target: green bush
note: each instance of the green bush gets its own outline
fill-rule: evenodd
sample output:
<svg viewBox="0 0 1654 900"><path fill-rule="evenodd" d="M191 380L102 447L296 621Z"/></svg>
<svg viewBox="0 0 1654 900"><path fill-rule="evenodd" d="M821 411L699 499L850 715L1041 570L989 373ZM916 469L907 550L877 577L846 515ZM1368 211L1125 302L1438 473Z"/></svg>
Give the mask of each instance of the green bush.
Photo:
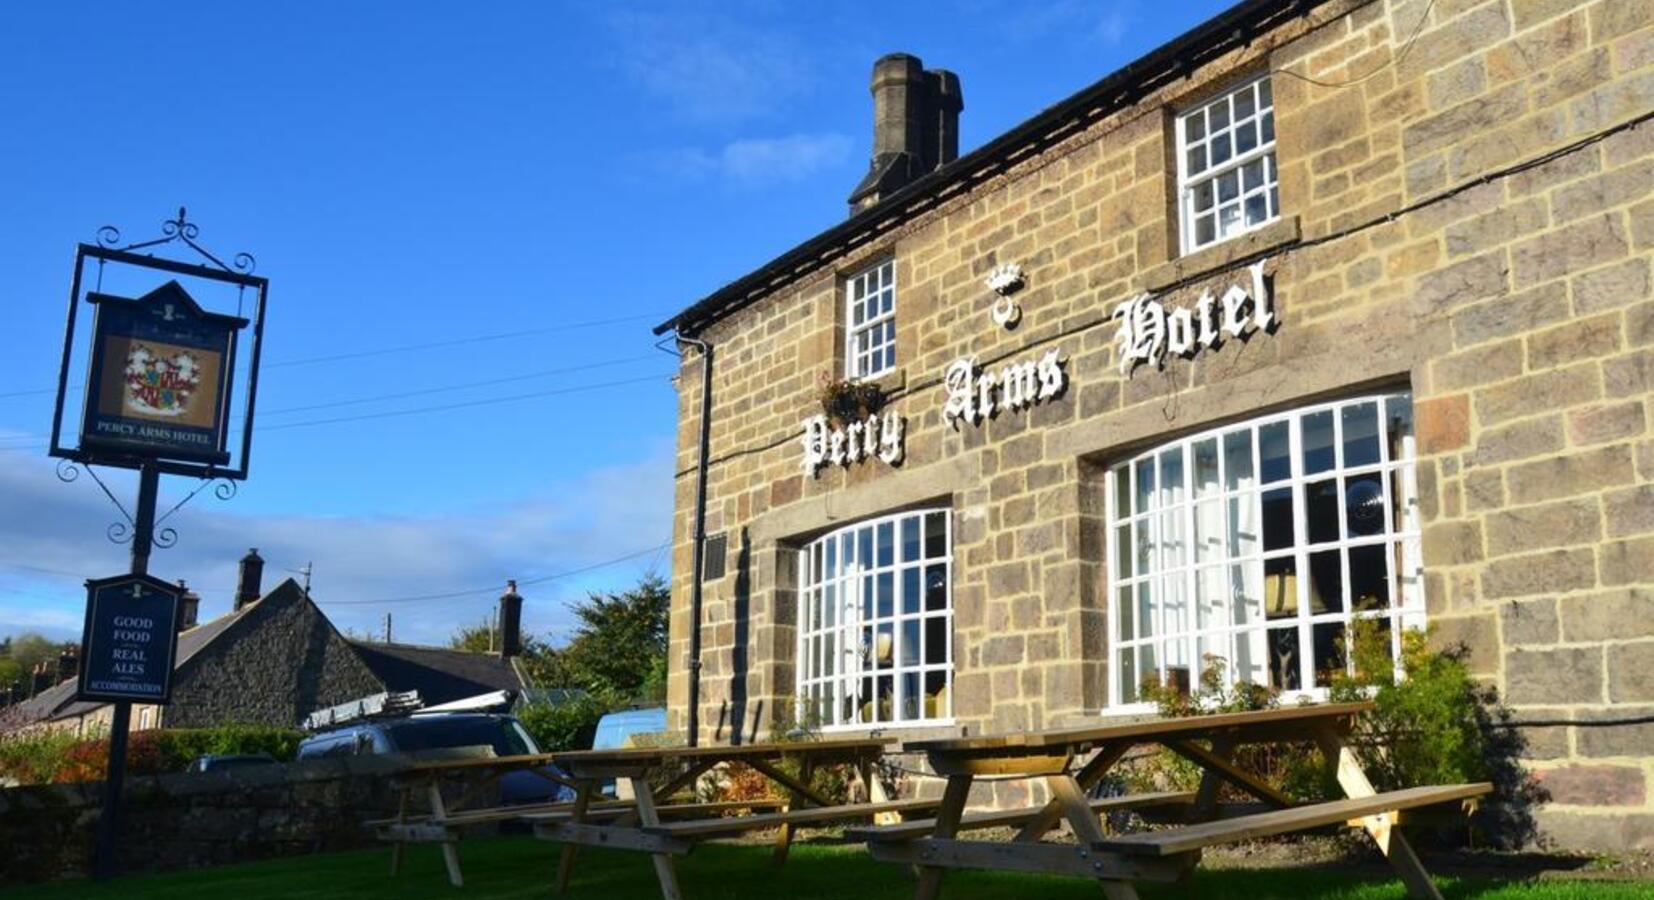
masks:
<svg viewBox="0 0 1654 900"><path fill-rule="evenodd" d="M291 761L304 734L296 730L253 725L227 725L201 729L159 729L131 733L128 746L128 771L133 774L158 774L183 771L196 756L267 753L279 761ZM0 737L0 777L13 778L24 784L101 780L106 775L109 746L107 738L86 739L68 732L38 732Z"/></svg>
<svg viewBox="0 0 1654 900"><path fill-rule="evenodd" d="M1493 690L1477 683L1463 663L1463 648L1432 649L1426 633L1411 629L1402 633L1401 678L1397 678L1388 631L1375 620L1355 621L1345 647L1353 663L1353 674L1336 675L1328 693L1332 702L1371 700L1375 709L1358 719L1350 742L1375 788L1383 791L1423 785L1492 781L1495 791L1474 819L1480 834L1495 846L1512 849L1534 839L1538 831L1530 812L1546 796L1520 762L1525 743ZM1307 738L1303 743L1248 746L1236 750L1236 763L1262 776L1273 787L1306 802L1343 796L1331 769L1317 747ZM1177 717L1270 708L1279 704L1276 693L1252 684L1223 684L1224 659L1208 656L1195 695L1152 683L1144 685L1144 693L1164 716ZM1170 751L1162 750L1129 766L1121 780L1133 790L1191 790L1199 784L1201 768ZM1245 799L1226 784L1219 795L1225 799Z"/></svg>
<svg viewBox="0 0 1654 900"><path fill-rule="evenodd" d="M589 695L581 694L556 704L543 702L529 704L517 710L517 716L544 752L555 752L586 749L591 747L599 719L610 710L608 705Z"/></svg>

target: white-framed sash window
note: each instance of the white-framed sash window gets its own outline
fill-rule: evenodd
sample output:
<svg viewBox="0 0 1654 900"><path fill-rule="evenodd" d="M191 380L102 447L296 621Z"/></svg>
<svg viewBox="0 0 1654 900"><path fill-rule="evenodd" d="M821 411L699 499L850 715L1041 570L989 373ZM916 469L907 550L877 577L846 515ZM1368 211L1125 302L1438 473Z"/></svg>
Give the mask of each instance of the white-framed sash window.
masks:
<svg viewBox="0 0 1654 900"><path fill-rule="evenodd" d="M845 286L846 313L846 377L852 379L873 378L895 369L896 361L896 291L894 259L887 259L865 269L848 279Z"/></svg>
<svg viewBox="0 0 1654 900"><path fill-rule="evenodd" d="M952 720L951 518L947 509L926 509L892 515L848 525L814 540L799 551L800 578L797 659L799 720L821 728L930 724Z"/></svg>
<svg viewBox="0 0 1654 900"><path fill-rule="evenodd" d="M1207 661L1222 660L1225 684L1246 681L1275 688L1286 697L1322 697L1333 676L1351 666L1345 646L1352 619L1374 619L1389 638L1393 656L1399 661L1401 628L1423 626L1424 608L1411 394L1392 392L1287 411L1177 440L1111 467L1107 474L1111 707L1140 704L1145 680L1195 691Z"/></svg>
<svg viewBox="0 0 1654 900"><path fill-rule="evenodd" d="M1267 75L1240 86L1177 116L1179 214L1182 250L1188 253L1255 229L1280 217L1272 93Z"/></svg>

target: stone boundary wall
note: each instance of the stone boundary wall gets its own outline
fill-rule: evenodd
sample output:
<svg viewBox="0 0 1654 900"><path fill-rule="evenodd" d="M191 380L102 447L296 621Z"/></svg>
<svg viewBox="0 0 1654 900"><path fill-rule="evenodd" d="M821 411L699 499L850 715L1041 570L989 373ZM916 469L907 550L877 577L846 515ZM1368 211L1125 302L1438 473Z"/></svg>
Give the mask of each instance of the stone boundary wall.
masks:
<svg viewBox="0 0 1654 900"><path fill-rule="evenodd" d="M409 757L394 755L315 760L206 773L128 777L120 859L124 872L155 872L371 846L377 843L361 822L395 813L398 796L391 777L411 765ZM0 885L82 875L89 870L101 805L102 782L0 788Z"/></svg>

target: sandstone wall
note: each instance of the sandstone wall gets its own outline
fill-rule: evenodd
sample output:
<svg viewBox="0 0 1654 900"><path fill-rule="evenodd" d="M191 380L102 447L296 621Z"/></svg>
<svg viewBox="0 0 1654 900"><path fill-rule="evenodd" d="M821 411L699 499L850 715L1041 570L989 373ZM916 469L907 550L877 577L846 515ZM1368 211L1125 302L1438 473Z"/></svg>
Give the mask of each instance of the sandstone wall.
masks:
<svg viewBox="0 0 1654 900"><path fill-rule="evenodd" d="M1095 717L1107 699L1105 572L1095 500L1097 467L1168 437L1271 410L1378 387L1411 389L1417 409L1427 613L1443 641L1465 641L1476 673L1499 688L1530 727L1531 755L1555 798L1545 821L1565 844L1610 847L1654 845L1654 610L1654 400L1654 123L1654 4L1644 0L1440 0L1398 0L1338 0L1315 9L1042 151L1014 161L990 180L835 257L705 331L716 348L708 531L729 531L731 575L706 587L701 720L710 740L761 733L792 700L796 611L792 548L817 532L907 504L942 500L954 518L955 726L976 733L1034 728ZM1283 219L1244 238L1179 257L1174 216L1173 111L1267 68L1273 75ZM897 469L876 461L803 474L798 440L821 374L842 377L842 278L888 253L896 258L899 372L882 380L907 423L906 461ZM1236 262L1267 254L1282 323L1276 333L1121 376L1113 346L1113 306L1141 290L1161 291L1169 306L1233 281ZM1063 351L1073 385L1061 399L974 428L943 425L940 374L951 360L972 353L985 365L1055 349ZM692 353L681 369L670 696L673 727L684 727L691 543L701 373ZM1026 271L1022 325L1010 332L991 323L985 272L1013 260Z"/></svg>

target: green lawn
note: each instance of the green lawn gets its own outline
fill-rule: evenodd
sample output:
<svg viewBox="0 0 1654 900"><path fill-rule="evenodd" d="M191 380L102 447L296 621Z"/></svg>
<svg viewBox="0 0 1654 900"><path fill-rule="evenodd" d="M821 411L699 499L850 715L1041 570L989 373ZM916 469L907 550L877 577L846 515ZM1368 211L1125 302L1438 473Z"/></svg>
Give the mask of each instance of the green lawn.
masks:
<svg viewBox="0 0 1654 900"><path fill-rule="evenodd" d="M121 879L109 883L63 882L5 890L8 900L60 900L67 897L117 900L256 900L260 898L385 898L389 900L531 898L549 900L556 848L523 836L467 841L459 846L468 884L462 891L448 887L436 848L413 847L400 878L387 878L388 851L378 849ZM796 844L783 871L770 867L768 846L710 844L678 862L680 881L689 900L732 898L807 900L909 900L914 886L896 866L872 861L858 845ZM1406 895L1396 880L1338 868L1259 870L1201 870L1191 886L1142 886L1145 898L1243 898L1249 900L1400 900ZM1445 897L1485 900L1647 899L1654 892L1649 883L1535 882L1440 878ZM650 900L659 896L651 868L641 853L584 850L569 896L572 900ZM950 873L942 894L949 900L998 900L1002 898L1100 898L1096 885L1077 879L962 871Z"/></svg>

